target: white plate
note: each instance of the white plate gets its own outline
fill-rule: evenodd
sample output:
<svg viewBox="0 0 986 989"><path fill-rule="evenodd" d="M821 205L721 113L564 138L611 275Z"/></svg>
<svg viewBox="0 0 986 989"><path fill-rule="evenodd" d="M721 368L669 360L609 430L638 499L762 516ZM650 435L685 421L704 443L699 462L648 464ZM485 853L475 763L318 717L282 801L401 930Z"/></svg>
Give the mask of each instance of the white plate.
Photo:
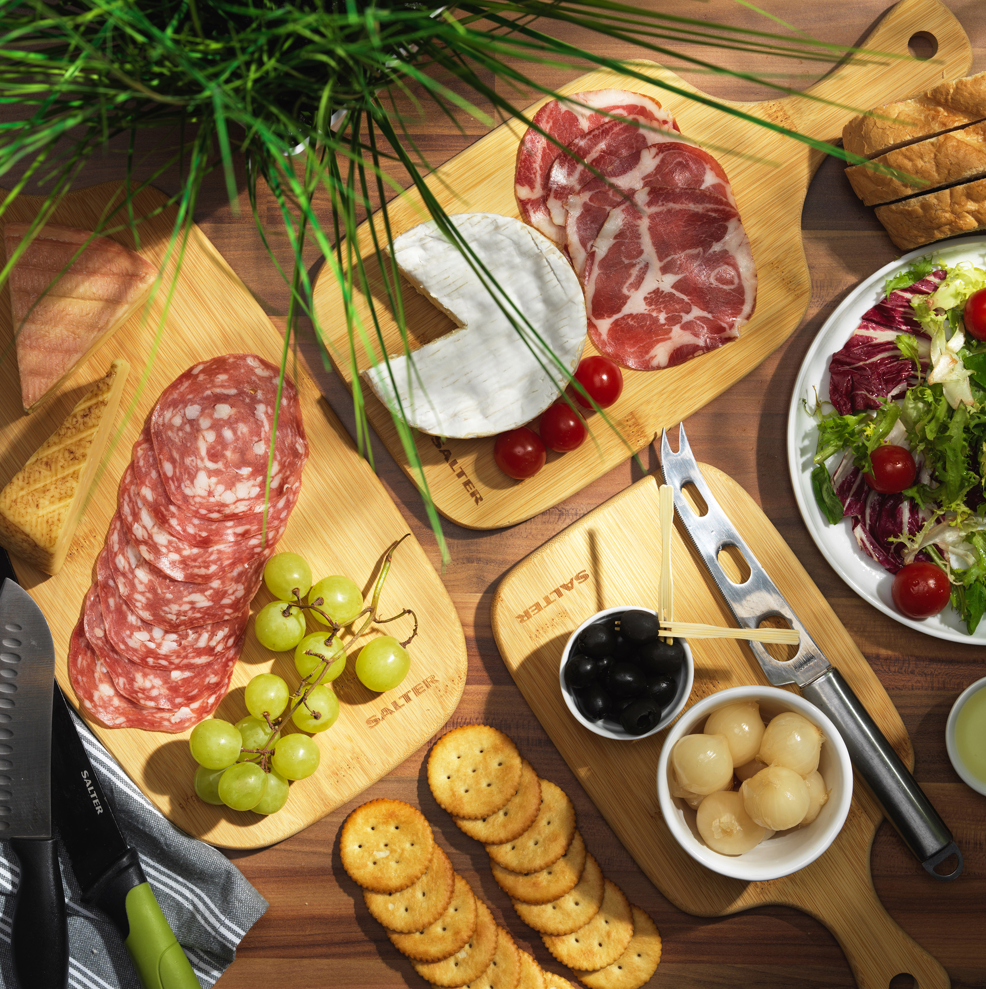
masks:
<svg viewBox="0 0 986 989"><path fill-rule="evenodd" d="M787 441L789 466L799 510L818 548L841 578L862 598L901 624L938 638L969 644L986 644L986 619L981 623L975 634L969 635L957 612L949 606L939 615L920 622L901 615L893 605L891 595L892 576L860 550L852 533L850 519L831 526L815 502L810 477L817 436L814 418L806 411L804 402L813 409L817 399L827 400L829 396L829 360L846 342L859 324L863 314L883 297L883 287L888 277L905 268L915 259L930 254L950 265L965 260L986 268L986 239L978 236L951 241L940 249L924 248L909 253L874 273L849 294L822 327L807 354L798 375L789 414Z"/></svg>

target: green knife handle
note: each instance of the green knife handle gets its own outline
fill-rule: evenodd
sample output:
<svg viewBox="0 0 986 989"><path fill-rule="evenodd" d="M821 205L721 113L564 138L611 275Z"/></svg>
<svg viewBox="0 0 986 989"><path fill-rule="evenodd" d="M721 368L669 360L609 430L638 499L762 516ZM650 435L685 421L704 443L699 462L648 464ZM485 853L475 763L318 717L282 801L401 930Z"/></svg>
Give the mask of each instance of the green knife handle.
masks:
<svg viewBox="0 0 986 989"><path fill-rule="evenodd" d="M12 948L15 970L22 989L65 989L68 979L69 955L65 900L54 839L15 838L9 841L20 862L20 884L12 922Z"/></svg>
<svg viewBox="0 0 986 989"><path fill-rule="evenodd" d="M109 916L120 931L144 989L202 989L190 964L164 916L144 875L135 851L128 849L90 897Z"/></svg>

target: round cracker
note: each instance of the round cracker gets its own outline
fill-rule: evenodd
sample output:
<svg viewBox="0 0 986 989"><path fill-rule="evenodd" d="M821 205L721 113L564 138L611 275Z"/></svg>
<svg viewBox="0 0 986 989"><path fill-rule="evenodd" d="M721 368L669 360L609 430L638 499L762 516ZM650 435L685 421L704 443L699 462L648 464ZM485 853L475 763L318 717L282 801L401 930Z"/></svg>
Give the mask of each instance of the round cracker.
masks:
<svg viewBox="0 0 986 989"><path fill-rule="evenodd" d="M520 952L509 933L503 927L498 927L496 951L490 964L481 976L462 989L517 989L521 974L521 965Z"/></svg>
<svg viewBox="0 0 986 989"><path fill-rule="evenodd" d="M557 900L543 905L533 905L513 900L514 909L522 920L540 933L557 936L573 933L588 924L601 907L604 894L604 876L596 860L591 854L587 856L582 878L576 886Z"/></svg>
<svg viewBox="0 0 986 989"><path fill-rule="evenodd" d="M528 874L543 870L559 860L571 845L576 828L576 818L574 806L563 790L553 783L541 779L541 806L533 824L517 838L510 842L486 845L486 849L492 861L514 872Z"/></svg>
<svg viewBox="0 0 986 989"><path fill-rule="evenodd" d="M404 802L390 799L376 799L368 802L355 809L346 820L341 833L340 852L343 865L350 877L365 889L380 893L393 893L408 888L425 874L435 846L431 827L420 811Z"/></svg>
<svg viewBox="0 0 986 989"><path fill-rule="evenodd" d="M600 909L588 924L571 934L559 936L542 935L542 939L548 949L557 960L570 968L583 971L598 970L615 962L625 951L633 935L633 922L630 906L624 894L614 883L606 878L603 900Z"/></svg>
<svg viewBox="0 0 986 989"><path fill-rule="evenodd" d="M505 806L485 819L473 820L461 818L452 818L457 826L467 835L486 844L497 844L511 841L518 837L532 825L538 813L541 802L540 780L529 762L522 758L522 770L518 790Z"/></svg>
<svg viewBox="0 0 986 989"><path fill-rule="evenodd" d="M419 975L435 985L443 987L459 987L479 978L486 970L495 955L498 937L498 928L488 907L480 900L474 898L477 906L477 922L475 931L466 944L449 958L431 963L412 961L413 966Z"/></svg>
<svg viewBox="0 0 986 989"><path fill-rule="evenodd" d="M612 964L597 971L578 973L579 979L591 989L639 989L648 982L653 975L660 961L662 950L661 938L654 922L642 909L631 905L634 928L633 936L625 952Z"/></svg>
<svg viewBox="0 0 986 989"><path fill-rule="evenodd" d="M391 894L377 893L364 889L363 894L369 913L382 925L392 931L403 933L421 931L437 921L448 907L452 898L455 882L455 874L450 860L441 848L436 845L430 864L422 877L406 889Z"/></svg>
<svg viewBox="0 0 986 989"><path fill-rule="evenodd" d="M398 933L388 930L387 934L394 946L412 960L422 962L437 962L452 956L466 945L475 932L478 920L478 902L468 882L455 873L453 895L446 909L436 921L422 930L409 933Z"/></svg>
<svg viewBox="0 0 986 989"><path fill-rule="evenodd" d="M530 954L518 948L520 957L520 978L516 989L545 989L544 974L539 964Z"/></svg>
<svg viewBox="0 0 986 989"><path fill-rule="evenodd" d="M485 819L505 806L518 791L522 767L521 758L512 740L497 729L484 725L470 725L453 729L437 741L429 756L427 770L429 787L437 802L454 817L469 819Z"/></svg>
<svg viewBox="0 0 986 989"><path fill-rule="evenodd" d="M559 860L543 870L527 875L516 873L491 862L492 873L498 884L512 899L531 904L543 904L556 900L575 887L583 873L587 854L585 844L577 828L567 851Z"/></svg>
<svg viewBox="0 0 986 989"><path fill-rule="evenodd" d="M543 969L544 989L576 989L576 987L566 979L555 973Z"/></svg>

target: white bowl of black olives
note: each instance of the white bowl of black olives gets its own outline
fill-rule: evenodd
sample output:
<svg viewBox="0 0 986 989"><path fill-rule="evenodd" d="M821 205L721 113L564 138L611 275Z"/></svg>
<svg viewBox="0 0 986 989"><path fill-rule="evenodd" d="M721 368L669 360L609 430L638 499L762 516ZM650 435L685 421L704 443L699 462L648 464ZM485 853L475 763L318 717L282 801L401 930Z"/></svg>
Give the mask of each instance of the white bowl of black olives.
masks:
<svg viewBox="0 0 986 989"><path fill-rule="evenodd" d="M688 645L680 637L669 640L661 635L659 622L655 611L628 605L602 610L583 622L570 637L562 654L559 673L562 696L574 717L586 728L604 737L620 740L634 740L652 735L669 725L683 709L691 692L694 675L693 659Z"/></svg>

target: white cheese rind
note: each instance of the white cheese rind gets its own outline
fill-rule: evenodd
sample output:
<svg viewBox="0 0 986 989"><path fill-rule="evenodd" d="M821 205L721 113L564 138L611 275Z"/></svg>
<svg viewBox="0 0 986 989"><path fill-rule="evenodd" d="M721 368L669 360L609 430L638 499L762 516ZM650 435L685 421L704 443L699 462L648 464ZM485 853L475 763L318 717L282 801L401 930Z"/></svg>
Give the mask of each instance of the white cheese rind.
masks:
<svg viewBox="0 0 986 989"><path fill-rule="evenodd" d="M410 356L389 357L390 375L384 362L364 373L379 398L397 413L390 377L392 373L406 422L423 432L456 439L494 435L533 420L557 398L568 381L557 362L571 374L577 367L586 337L586 313L582 288L568 260L545 236L513 218L487 212L451 215L450 220L488 270L497 287L492 295L455 245L429 220L394 239L392 253L399 268L414 285L461 327L419 348ZM509 309L512 301L535 332L521 324L521 333L504 313L494 295Z"/></svg>

